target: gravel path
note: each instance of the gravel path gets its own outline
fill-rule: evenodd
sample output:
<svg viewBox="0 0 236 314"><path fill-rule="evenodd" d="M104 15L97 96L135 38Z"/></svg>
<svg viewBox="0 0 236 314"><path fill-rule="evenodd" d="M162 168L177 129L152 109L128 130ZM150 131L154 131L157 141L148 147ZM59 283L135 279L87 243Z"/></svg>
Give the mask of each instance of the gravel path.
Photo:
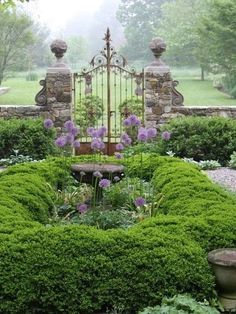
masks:
<svg viewBox="0 0 236 314"><path fill-rule="evenodd" d="M228 168L221 167L221 168L214 170L207 170L206 172L211 179L215 182L230 190L234 192L236 192L236 170L235 170Z"/></svg>

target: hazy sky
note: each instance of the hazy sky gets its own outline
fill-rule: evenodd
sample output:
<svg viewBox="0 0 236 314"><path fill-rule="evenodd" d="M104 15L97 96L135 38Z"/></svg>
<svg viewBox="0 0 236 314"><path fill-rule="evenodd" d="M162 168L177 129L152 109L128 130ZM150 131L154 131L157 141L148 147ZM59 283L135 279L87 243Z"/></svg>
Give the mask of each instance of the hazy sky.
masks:
<svg viewBox="0 0 236 314"><path fill-rule="evenodd" d="M91 14L95 13L100 6L103 1L101 0L41 0L36 0L28 2L23 6L30 10L31 14L43 24L47 25L53 33L57 33L61 31L65 26L69 20L74 18L77 16L87 16L85 15L91 16Z"/></svg>

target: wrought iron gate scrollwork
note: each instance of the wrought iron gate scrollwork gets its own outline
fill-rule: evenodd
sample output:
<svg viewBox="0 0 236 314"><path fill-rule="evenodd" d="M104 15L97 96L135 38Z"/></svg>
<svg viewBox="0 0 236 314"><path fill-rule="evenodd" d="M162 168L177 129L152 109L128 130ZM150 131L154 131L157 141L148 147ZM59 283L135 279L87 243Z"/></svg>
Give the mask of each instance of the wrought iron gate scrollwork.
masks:
<svg viewBox="0 0 236 314"><path fill-rule="evenodd" d="M87 140L85 132L87 127L94 127L103 126L107 127L107 135L106 139L107 145L107 152L109 155L111 143L118 142L122 131L122 119L132 113L137 113L143 122L144 116L144 69L138 74L135 69L129 67L125 58L117 53L111 45L111 36L109 27L104 37L105 45L102 51L93 57L88 68L83 68L80 73L74 73L74 111L75 119L81 128L83 137L82 141L86 142Z"/></svg>

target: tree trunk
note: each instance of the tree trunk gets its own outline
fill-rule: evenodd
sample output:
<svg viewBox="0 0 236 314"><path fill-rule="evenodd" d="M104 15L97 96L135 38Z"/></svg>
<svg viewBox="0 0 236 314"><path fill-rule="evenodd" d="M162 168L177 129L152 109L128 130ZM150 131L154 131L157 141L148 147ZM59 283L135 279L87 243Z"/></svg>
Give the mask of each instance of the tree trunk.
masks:
<svg viewBox="0 0 236 314"><path fill-rule="evenodd" d="M204 81L205 79L205 72L203 66L201 66L201 81Z"/></svg>

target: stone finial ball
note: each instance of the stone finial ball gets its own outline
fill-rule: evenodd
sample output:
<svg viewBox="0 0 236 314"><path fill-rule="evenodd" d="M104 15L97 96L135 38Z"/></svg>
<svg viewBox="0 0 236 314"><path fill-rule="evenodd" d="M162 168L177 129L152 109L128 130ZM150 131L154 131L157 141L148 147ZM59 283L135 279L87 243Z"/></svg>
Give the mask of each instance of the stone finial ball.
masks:
<svg viewBox="0 0 236 314"><path fill-rule="evenodd" d="M57 39L53 41L50 46L51 50L55 55L58 58L62 58L64 54L67 50L67 46L66 42L60 39Z"/></svg>
<svg viewBox="0 0 236 314"><path fill-rule="evenodd" d="M166 49L166 44L162 38L158 37L154 38L153 38L149 45L149 48L153 51L157 51L164 52Z"/></svg>

